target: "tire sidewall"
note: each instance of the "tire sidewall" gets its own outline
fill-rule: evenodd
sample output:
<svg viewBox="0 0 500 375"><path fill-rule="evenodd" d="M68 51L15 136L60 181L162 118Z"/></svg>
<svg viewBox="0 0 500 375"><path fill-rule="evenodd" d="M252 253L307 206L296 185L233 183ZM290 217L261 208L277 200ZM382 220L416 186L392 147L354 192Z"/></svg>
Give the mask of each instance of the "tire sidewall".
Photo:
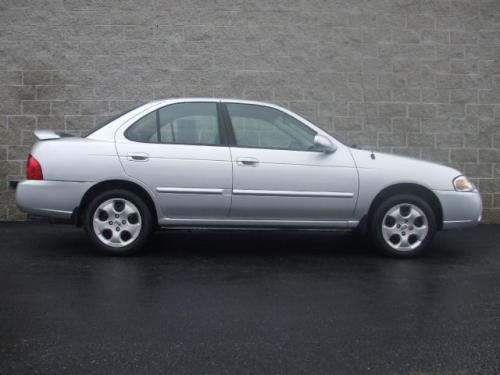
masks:
<svg viewBox="0 0 500 375"><path fill-rule="evenodd" d="M115 255L130 255L135 253L141 249L146 243L152 231L152 218L151 211L142 199L132 192L117 189L104 192L98 195L91 201L86 210L85 214L84 227L87 234L92 243L100 250L108 254ZM108 246L101 241L94 232L93 221L94 212L102 202L116 198L122 198L127 200L134 204L140 212L142 223L141 230L137 238L131 243L124 247L116 248Z"/></svg>
<svg viewBox="0 0 500 375"><path fill-rule="evenodd" d="M434 212L428 203L420 197L409 194L400 194L389 198L388 198L381 203L376 209L372 218L370 227L372 240L379 250L388 255L400 257L411 257L420 255L426 251L430 243L431 243L436 231L436 220ZM427 218L428 228L428 232L426 237L418 247L412 250L404 251L399 251L388 245L383 237L382 230L382 222L387 211L396 205L403 203L410 203L415 205L421 209L425 214Z"/></svg>

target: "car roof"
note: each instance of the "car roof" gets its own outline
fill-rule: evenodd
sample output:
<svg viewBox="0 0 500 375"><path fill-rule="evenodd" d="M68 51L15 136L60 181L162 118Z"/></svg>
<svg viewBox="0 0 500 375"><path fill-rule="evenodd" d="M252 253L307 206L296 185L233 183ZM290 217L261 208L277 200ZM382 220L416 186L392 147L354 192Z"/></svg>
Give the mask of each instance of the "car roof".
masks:
<svg viewBox="0 0 500 375"><path fill-rule="evenodd" d="M151 101L150 104L168 104L186 102L221 102L228 103L249 104L267 106L271 107L280 108L280 107L274 104L268 102L249 100L240 99L232 98L220 98L198 97L188 97L184 98L168 98Z"/></svg>

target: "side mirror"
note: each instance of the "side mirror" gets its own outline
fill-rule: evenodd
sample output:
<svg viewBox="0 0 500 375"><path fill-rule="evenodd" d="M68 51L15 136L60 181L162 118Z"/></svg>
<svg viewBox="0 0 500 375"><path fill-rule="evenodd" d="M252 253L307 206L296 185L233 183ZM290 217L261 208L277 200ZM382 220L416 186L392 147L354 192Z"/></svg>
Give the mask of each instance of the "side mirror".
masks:
<svg viewBox="0 0 500 375"><path fill-rule="evenodd" d="M314 144L315 150L326 153L331 153L336 152L337 148L333 142L328 138L322 135L319 134L315 136L314 140Z"/></svg>

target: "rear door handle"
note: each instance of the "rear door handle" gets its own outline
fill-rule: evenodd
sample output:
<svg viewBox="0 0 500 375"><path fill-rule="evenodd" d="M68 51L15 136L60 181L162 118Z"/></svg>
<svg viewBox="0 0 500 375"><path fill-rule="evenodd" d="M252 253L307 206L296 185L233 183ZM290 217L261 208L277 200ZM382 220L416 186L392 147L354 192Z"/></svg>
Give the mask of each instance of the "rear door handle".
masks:
<svg viewBox="0 0 500 375"><path fill-rule="evenodd" d="M243 166L257 166L259 162L258 159L250 157L245 157L243 158L238 158L236 161L238 165Z"/></svg>
<svg viewBox="0 0 500 375"><path fill-rule="evenodd" d="M131 161L145 161L149 160L149 154L141 152L133 152L127 154L127 159Z"/></svg>

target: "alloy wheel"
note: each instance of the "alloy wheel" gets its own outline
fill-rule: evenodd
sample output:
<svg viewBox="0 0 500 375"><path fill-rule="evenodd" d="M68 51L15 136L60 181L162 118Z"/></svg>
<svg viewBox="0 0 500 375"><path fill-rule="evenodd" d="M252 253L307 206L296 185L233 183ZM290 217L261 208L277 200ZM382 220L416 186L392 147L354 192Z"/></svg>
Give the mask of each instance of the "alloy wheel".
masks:
<svg viewBox="0 0 500 375"><path fill-rule="evenodd" d="M120 198L115 198L104 201L100 204L95 211L93 217L93 227L95 234L100 241L106 245L117 248L124 247L133 242L140 234L142 226L142 218L139 210L134 204L126 199Z"/></svg>
<svg viewBox="0 0 500 375"><path fill-rule="evenodd" d="M416 249L425 239L429 231L429 226L427 217L421 208L411 203L401 203L390 208L384 216L382 222L382 234L385 241L389 246L398 251L410 251Z"/></svg>

